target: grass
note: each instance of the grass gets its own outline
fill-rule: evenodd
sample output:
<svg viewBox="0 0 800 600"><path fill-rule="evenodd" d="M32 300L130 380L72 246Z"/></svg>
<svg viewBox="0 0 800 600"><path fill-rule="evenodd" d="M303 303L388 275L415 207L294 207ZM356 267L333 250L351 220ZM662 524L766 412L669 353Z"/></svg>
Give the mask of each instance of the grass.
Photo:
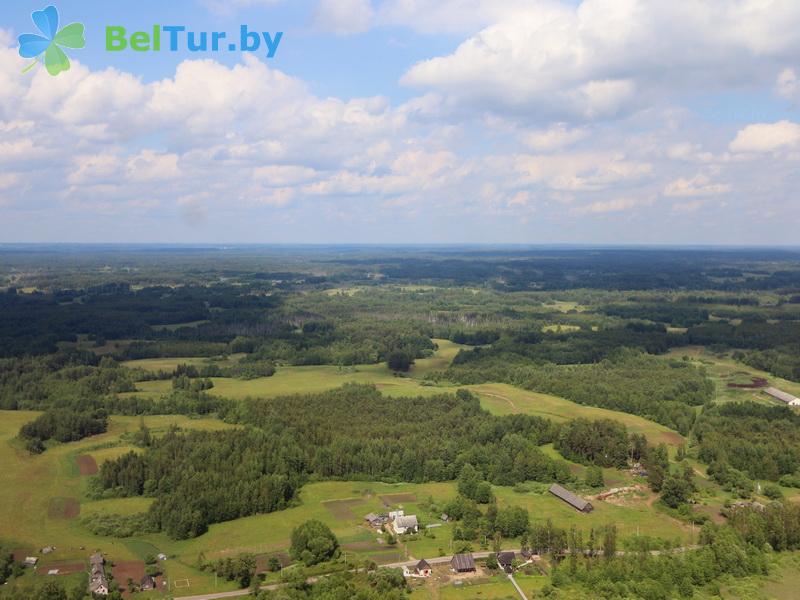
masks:
<svg viewBox="0 0 800 600"><path fill-rule="evenodd" d="M211 358L205 357L178 357L162 358L140 359L121 362L124 367L142 369L153 372L157 372L161 371L172 372L181 364L197 366L198 367L210 364L216 364L223 367L228 366L235 363L245 355L239 353L226 356L216 357Z"/></svg>
<svg viewBox="0 0 800 600"><path fill-rule="evenodd" d="M705 368L708 376L714 383L716 390L715 401L723 403L749 400L764 404L778 405L782 403L771 399L761 390L729 388L726 384L747 382L752 378L765 378L773 386L796 396L800 397L800 384L774 376L769 373L751 367L735 360L728 355L717 355L702 347L691 346L675 348L667 355L674 357L688 356L695 365Z"/></svg>
<svg viewBox="0 0 800 600"><path fill-rule="evenodd" d="M530 414L548 418L558 421L564 421L578 417L593 419L611 419L624 423L630 432L644 434L651 444L665 443L676 447L685 443L685 439L678 433L654 422L628 413L581 405L559 397L523 390L507 384L483 384L469 387L480 396L482 406L491 413L499 415L518 413Z"/></svg>
<svg viewBox="0 0 800 600"><path fill-rule="evenodd" d="M273 376L246 380L230 378L212 378L214 386L209 393L235 399L250 397L268 398L295 393L315 393L330 390L351 382L374 384L384 393L391 396L429 396L451 390L441 386L422 385L421 377L432 371L445 369L463 346L444 340L434 340L439 347L432 357L417 360L407 376L397 377L384 363L343 367L329 365L296 367L292 366L280 366ZM168 359L147 359L127 362L122 365L157 371L162 370L171 371L180 363L202 365L208 359L187 357ZM142 381L136 385L139 392L155 396L170 392L171 381Z"/></svg>
<svg viewBox="0 0 800 600"><path fill-rule="evenodd" d="M497 575L490 577L464 580L462 586L455 586L451 584L442 586L439 591L439 597L443 600L467 600L478 599L503 600L508 599L510 600L519 598L518 594L509 580L503 575Z"/></svg>

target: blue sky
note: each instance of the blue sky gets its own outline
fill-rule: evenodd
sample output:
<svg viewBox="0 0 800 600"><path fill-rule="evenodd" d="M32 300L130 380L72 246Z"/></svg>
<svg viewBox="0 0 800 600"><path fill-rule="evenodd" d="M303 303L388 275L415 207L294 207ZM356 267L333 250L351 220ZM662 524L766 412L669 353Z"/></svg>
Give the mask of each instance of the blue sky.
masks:
<svg viewBox="0 0 800 600"><path fill-rule="evenodd" d="M78 20L86 25L87 48L68 51L73 68L53 78L40 66L23 75L27 61L17 56L17 35L36 31L29 14L47 3L24 0L0 6L0 242L202 242L527 243L796 244L800 155L800 4L793 0L719 0L713 4L686 0L505 0L204 0L91 2L71 0L56 2L63 25ZM149 32L154 24L186 26L188 30L238 32L239 27L285 34L275 57L267 60L263 53L106 52L103 35L108 24Z"/></svg>

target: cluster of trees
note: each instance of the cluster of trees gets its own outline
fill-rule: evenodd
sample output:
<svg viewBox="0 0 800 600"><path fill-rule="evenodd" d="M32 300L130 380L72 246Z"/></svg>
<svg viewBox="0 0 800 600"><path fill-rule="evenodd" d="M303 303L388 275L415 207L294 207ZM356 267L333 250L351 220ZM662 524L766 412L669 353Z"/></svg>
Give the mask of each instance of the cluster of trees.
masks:
<svg viewBox="0 0 800 600"><path fill-rule="evenodd" d="M267 402L247 400L232 406L226 417L252 427L228 431L180 433L174 430L153 441L144 453L130 453L102 464L97 483L105 495L144 495L156 497L149 514L153 524L175 538L198 536L210 523L281 509L291 503L299 487L310 477L416 482L453 480L463 472L474 471L475 489L470 495L489 489L487 481L500 486L526 481L566 481L571 477L566 462L548 457L538 446L552 441L558 427L548 420L526 415L493 416L482 410L478 399L466 390L430 398L385 398L372 386L351 384L330 392L280 397Z"/></svg>
<svg viewBox="0 0 800 600"><path fill-rule="evenodd" d="M619 422L608 419L594 420L579 418L570 421L561 426L559 433L555 440L554 447L567 459L576 462L604 467L622 468L631 460L638 460L641 455L640 438L636 437L629 437L625 425Z"/></svg>
<svg viewBox="0 0 800 600"><path fill-rule="evenodd" d="M557 395L579 403L636 414L675 429L685 435L692 429L696 416L694 407L710 402L714 393L713 383L706 377L704 372L685 361L664 359L629 350L617 350L597 364L561 365L550 364L532 365L524 357L513 354L497 354L494 349L479 349L460 353L450 368L438 376L443 379L469 384L497 381L509 383L525 389Z"/></svg>
<svg viewBox="0 0 800 600"><path fill-rule="evenodd" d="M493 497L483 512L476 501L459 494L456 498L444 505L443 509L450 518L457 522L453 532L453 539L470 542L482 539L514 538L524 535L528 530L530 519L528 511L524 507L512 506L499 508Z"/></svg>
<svg viewBox="0 0 800 600"><path fill-rule="evenodd" d="M29 582L16 586L11 585L0 587L0 600L84 600L87 596L88 574L74 580L68 587L56 577L38 578L40 581L36 583ZM113 590L106 598L110 600L121 600L124 598L119 591Z"/></svg>
<svg viewBox="0 0 800 600"><path fill-rule="evenodd" d="M0 546L0 585L5 584L8 579L13 575L19 575L22 570L22 565L14 561L13 553L10 549Z"/></svg>
<svg viewBox="0 0 800 600"><path fill-rule="evenodd" d="M191 432L183 434L173 430L154 442L143 454L130 453L102 464L98 477L101 488L120 496L147 495L156 497L148 512L149 525L177 539L194 537L205 532L209 524L258 513L272 512L288 507L305 479L303 451L288 433L273 435L257 429L241 429L217 432Z"/></svg>
<svg viewBox="0 0 800 600"><path fill-rule="evenodd" d="M707 593L719 595L720 579L727 576L740 577L751 575L765 575L768 571L768 559L760 548L747 541L731 527L707 524L701 529L700 542L703 548L685 552L652 554L647 547L621 556L606 555L602 560L573 553L551 572L552 587L547 585L543 592L545 596L557 596L555 591L561 588L577 588L590 593L591 598L611 599L620 598L638 598L644 600L664 600L695 597L695 591L702 588Z"/></svg>
<svg viewBox="0 0 800 600"><path fill-rule="evenodd" d="M773 501L763 508L752 505L737 507L728 511L728 524L748 543L760 549L767 544L774 550L778 551L795 550L800 549L800 505L794 502Z"/></svg>
<svg viewBox="0 0 800 600"><path fill-rule="evenodd" d="M787 406L771 406L748 401L710 406L703 411L693 432L699 444L699 458L710 466L710 472L717 478L726 480L737 477L737 472L745 474L748 478L777 481L782 476L796 474L800 468L800 416Z"/></svg>
<svg viewBox="0 0 800 600"><path fill-rule="evenodd" d="M235 557L219 558L215 561L206 561L202 554L198 565L201 570L215 573L217 577L237 582L240 588L247 588L254 580L256 573L257 563L255 555L248 553L242 553Z"/></svg>
<svg viewBox="0 0 800 600"><path fill-rule="evenodd" d="M309 582L304 569L293 568L285 574L287 585L277 590L253 592L252 596L253 600L406 600L410 591L401 569L388 569L384 568L358 573L343 573L321 578L313 583Z"/></svg>
<svg viewBox="0 0 800 600"><path fill-rule="evenodd" d="M38 416L35 420L22 426L18 435L24 441L27 449L33 453L43 452L45 448L44 442L51 439L61 442L75 441L107 431L107 414L103 409L88 414L66 409L51 409Z"/></svg>

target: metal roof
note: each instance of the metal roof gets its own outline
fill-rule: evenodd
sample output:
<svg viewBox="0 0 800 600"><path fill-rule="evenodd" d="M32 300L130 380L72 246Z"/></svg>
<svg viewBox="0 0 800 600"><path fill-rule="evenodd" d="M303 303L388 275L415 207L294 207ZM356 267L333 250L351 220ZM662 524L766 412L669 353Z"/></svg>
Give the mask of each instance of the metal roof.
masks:
<svg viewBox="0 0 800 600"><path fill-rule="evenodd" d="M589 502L557 484L553 484L549 489L549 492L559 498L571 505L578 510L582 511L591 506Z"/></svg>
<svg viewBox="0 0 800 600"><path fill-rule="evenodd" d="M451 561L451 565L455 571L464 571L475 570L475 563L472 554L458 554L454 555Z"/></svg>

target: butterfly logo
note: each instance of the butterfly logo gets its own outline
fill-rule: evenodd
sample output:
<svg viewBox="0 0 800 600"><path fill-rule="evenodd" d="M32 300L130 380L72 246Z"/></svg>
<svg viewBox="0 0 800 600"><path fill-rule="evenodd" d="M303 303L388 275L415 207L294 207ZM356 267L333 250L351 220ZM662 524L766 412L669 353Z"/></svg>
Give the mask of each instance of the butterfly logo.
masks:
<svg viewBox="0 0 800 600"><path fill-rule="evenodd" d="M85 29L83 23L72 23L59 30L59 15L56 7L51 5L40 11L33 11L32 20L42 35L36 34L23 34L19 36L19 55L24 58L34 58L33 62L24 69L23 73L28 72L40 62L43 62L49 74L55 76L70 69L70 60L61 48L80 49L85 47Z"/></svg>

